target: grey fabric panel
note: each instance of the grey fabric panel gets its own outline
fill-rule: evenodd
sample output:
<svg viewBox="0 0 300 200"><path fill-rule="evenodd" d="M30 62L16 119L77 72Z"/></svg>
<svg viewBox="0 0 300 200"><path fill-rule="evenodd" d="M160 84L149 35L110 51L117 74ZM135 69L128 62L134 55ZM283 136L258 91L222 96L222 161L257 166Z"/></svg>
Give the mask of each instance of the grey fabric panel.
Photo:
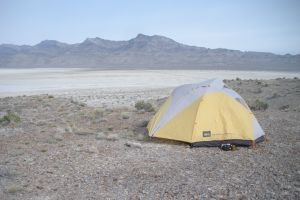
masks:
<svg viewBox="0 0 300 200"><path fill-rule="evenodd" d="M256 118L254 117L253 121L254 133L253 131L254 139L255 139L259 138L264 135L264 131L263 130L259 124Z"/></svg>
<svg viewBox="0 0 300 200"><path fill-rule="evenodd" d="M265 141L265 136L263 135L261 136L255 140L255 143L259 143Z"/></svg>
<svg viewBox="0 0 300 200"><path fill-rule="evenodd" d="M224 85L223 81L219 79L211 79L206 81L198 83L192 84L188 84L175 88L171 95L172 96L172 100L171 104L166 112L159 122L154 128L151 133L152 136L161 128L173 118L181 111L185 109L185 108L205 94L209 93L210 92L214 92L219 91L223 89Z"/></svg>
<svg viewBox="0 0 300 200"><path fill-rule="evenodd" d="M250 140L221 140L223 141L217 140L219 141L207 141L191 143L191 147L219 147L223 144L231 144L239 146L250 146L252 145L252 141ZM255 143L259 143L264 141L265 139L265 137L263 135L255 140Z"/></svg>

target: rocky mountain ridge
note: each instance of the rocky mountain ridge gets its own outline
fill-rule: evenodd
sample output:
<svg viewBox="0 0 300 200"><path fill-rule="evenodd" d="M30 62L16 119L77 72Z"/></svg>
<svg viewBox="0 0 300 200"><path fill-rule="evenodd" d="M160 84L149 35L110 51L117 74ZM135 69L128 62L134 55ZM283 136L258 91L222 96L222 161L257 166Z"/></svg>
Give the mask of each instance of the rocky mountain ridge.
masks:
<svg viewBox="0 0 300 200"><path fill-rule="evenodd" d="M98 38L88 38L81 43L71 44L64 43L53 40L45 40L33 46L5 44L0 45L0 68L64 68L62 67L85 68L114 69L221 69L244 70L285 70L300 71L300 55L278 55L270 53L233 50L220 48L214 49L185 45L163 36L156 35L150 36L139 34L136 37L127 41L115 41Z"/></svg>

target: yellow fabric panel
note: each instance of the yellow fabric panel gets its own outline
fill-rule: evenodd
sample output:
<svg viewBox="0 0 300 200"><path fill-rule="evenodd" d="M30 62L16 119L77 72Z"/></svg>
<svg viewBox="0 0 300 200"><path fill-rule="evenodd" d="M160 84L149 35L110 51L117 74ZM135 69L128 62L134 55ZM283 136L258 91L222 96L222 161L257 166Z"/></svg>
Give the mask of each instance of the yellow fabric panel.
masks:
<svg viewBox="0 0 300 200"><path fill-rule="evenodd" d="M172 101L172 97L170 96L164 103L154 116L150 121L147 126L148 131L150 136L152 136L152 130L154 129L161 119L161 117L165 115L169 107L170 106Z"/></svg>
<svg viewBox="0 0 300 200"><path fill-rule="evenodd" d="M199 104L199 103L201 99L198 99L191 104L173 118L164 126L159 130L152 136L163 138L176 140L188 142L192 143L192 136L194 128L195 120Z"/></svg>
<svg viewBox="0 0 300 200"><path fill-rule="evenodd" d="M224 140L236 139L247 140L254 140L253 131L253 119L254 117L251 111L246 108L240 103L231 97L221 92L216 92L204 95L199 105L197 116L195 121L195 125L193 135L193 142L203 141ZM203 131L210 131L210 136L207 137L203 137Z"/></svg>

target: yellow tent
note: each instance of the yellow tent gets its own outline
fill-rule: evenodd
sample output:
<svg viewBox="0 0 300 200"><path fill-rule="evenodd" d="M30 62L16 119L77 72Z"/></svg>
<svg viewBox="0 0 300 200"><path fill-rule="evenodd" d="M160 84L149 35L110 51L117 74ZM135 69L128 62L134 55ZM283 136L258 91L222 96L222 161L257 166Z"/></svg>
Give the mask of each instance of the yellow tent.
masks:
<svg viewBox="0 0 300 200"><path fill-rule="evenodd" d="M194 146L217 146L228 143L238 145L253 145L264 140L264 133L253 114L241 96L224 84L222 80L213 79L201 83L184 85L175 89L170 96L151 120L148 125L149 136L154 137L163 138L187 142Z"/></svg>

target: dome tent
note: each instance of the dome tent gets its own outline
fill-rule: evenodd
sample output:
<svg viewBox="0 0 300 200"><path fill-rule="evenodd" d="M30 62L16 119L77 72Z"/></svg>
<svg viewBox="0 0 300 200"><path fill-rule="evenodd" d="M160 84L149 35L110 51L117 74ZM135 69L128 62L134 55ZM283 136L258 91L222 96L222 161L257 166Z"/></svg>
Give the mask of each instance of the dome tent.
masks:
<svg viewBox="0 0 300 200"><path fill-rule="evenodd" d="M225 85L222 80L216 79L212 79L200 83L183 85L176 88L150 121L147 127L150 136L155 137L183 141L191 144L191 146L219 146L228 143L238 145L249 146L264 140L264 132L253 114L241 96L237 93Z"/></svg>

